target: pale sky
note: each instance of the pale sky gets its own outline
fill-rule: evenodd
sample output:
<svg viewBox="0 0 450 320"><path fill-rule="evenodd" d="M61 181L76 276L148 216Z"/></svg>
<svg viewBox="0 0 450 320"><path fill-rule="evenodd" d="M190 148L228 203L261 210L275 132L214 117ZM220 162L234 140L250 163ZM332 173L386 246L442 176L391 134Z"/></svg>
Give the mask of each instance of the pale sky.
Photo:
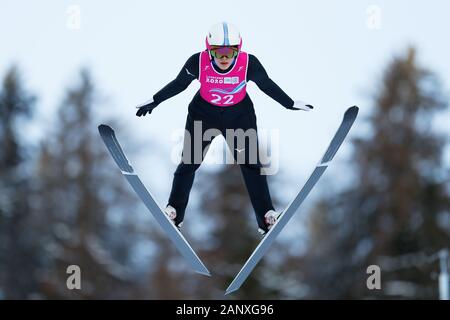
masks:
<svg viewBox="0 0 450 320"><path fill-rule="evenodd" d="M135 116L135 106L149 98L175 77L189 56L204 49L205 36L210 25L223 21L231 22L239 28L243 37L243 50L253 54L260 60L271 78L295 100L305 100L317 108L309 113L288 111L264 94L252 82L247 89L254 103L260 130L280 130L279 165L283 175L291 177L293 183L286 187L286 198L292 198L322 155L338 125L346 108L357 104L362 110L350 137L364 130L362 119L371 110L370 94L374 93L384 69L393 55L402 54L410 43L418 48L420 62L438 73L448 90L450 82L450 47L448 40L450 2L434 0L426 1L372 1L358 0L336 1L193 1L50 1L0 0L0 76L14 62L19 65L25 77L27 87L39 95L39 110L33 130L35 138L46 139L47 120L52 118L66 88L73 85L81 65L90 67L101 92L108 97L108 103L102 106L110 115L120 117L128 129L125 138L141 140L143 149L148 148L145 137L157 140L164 148L159 151L168 164L155 163L144 153L137 159L130 159L138 172L144 176L146 181L153 183L158 200L163 203L167 198L175 165L169 159L174 143L171 138L173 132L184 127L188 104L200 85L195 81L186 91L160 105L150 117L141 118ZM327 177L345 180L345 173L339 171L349 153L349 143L338 153L332 166L328 169ZM448 113L436 124L443 128L450 119Z"/></svg>

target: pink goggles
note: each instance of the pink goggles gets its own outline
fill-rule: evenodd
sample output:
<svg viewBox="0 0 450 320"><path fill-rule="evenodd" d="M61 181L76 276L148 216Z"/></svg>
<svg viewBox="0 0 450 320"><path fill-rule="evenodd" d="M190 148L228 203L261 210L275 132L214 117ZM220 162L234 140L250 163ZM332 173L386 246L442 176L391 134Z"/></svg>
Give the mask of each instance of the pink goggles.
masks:
<svg viewBox="0 0 450 320"><path fill-rule="evenodd" d="M219 58L225 57L229 59L236 57L238 53L238 48L236 47L224 46L222 47L212 47L210 50L211 55L216 58L221 59Z"/></svg>

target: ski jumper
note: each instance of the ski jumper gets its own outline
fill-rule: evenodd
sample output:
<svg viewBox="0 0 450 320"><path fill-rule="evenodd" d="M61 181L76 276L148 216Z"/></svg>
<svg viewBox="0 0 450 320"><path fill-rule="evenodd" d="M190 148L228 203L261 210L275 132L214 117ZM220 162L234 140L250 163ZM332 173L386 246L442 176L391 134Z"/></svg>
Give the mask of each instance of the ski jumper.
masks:
<svg viewBox="0 0 450 320"><path fill-rule="evenodd" d="M209 129L216 129L225 137L227 129L257 130L256 117L252 101L246 91L246 87L249 80L254 81L261 90L287 108L293 107L294 102L288 95L271 80L256 57L241 51L227 70L220 70L209 57L208 51L203 51L190 57L176 78L153 96L153 100L158 104L185 90L194 79L199 79L201 86L189 105L185 128L192 138L194 134L194 121L201 121L202 134ZM174 224L178 225L183 221L196 171L200 166L201 161L214 137L209 141L201 141L202 159L194 161L194 143L185 137L184 142L182 159L175 172L168 204L175 208L177 212ZM266 177L260 173L261 166L258 149L256 153L257 163L252 163L248 160L252 158L249 153L250 148L248 139L245 139L244 154L245 163L239 162L240 167L256 218L259 227L267 231L264 215L267 211L274 209L270 195ZM243 158L234 147L229 145L231 151L235 160ZM185 154L192 155L186 161Z"/></svg>

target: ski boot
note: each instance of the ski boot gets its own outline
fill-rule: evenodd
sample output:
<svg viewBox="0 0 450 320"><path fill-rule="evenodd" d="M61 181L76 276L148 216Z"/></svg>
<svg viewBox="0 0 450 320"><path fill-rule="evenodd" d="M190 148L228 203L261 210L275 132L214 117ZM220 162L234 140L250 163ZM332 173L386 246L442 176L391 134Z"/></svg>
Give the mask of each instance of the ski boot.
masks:
<svg viewBox="0 0 450 320"><path fill-rule="evenodd" d="M281 213L282 212L277 212L273 210L269 210L264 216L265 218L265 222L267 226L267 231L265 230L261 228L258 229L258 232L264 237L268 230L270 230L272 226L276 223L277 219L280 217Z"/></svg>
<svg viewBox="0 0 450 320"><path fill-rule="evenodd" d="M176 209L169 205L165 208L164 212L168 217L172 223L176 226L179 231L181 232L181 227L183 222L181 222L177 225L176 223L175 225L175 219L177 215L176 213Z"/></svg>

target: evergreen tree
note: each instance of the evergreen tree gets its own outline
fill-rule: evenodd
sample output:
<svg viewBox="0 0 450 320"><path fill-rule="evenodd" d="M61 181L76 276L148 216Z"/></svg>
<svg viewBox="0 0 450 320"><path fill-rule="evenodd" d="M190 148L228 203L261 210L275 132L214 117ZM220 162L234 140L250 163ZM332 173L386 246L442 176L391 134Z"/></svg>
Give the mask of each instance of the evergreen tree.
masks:
<svg viewBox="0 0 450 320"><path fill-rule="evenodd" d="M38 245L32 240L33 230L29 230L27 223L31 220L30 204L28 196L32 187L27 176L29 164L29 147L24 140L25 131L24 124L30 119L35 103L35 97L24 88L18 68L13 66L9 70L4 77L0 94L0 143L1 147L0 156L0 298L15 299L28 298L36 289L36 283L32 268L38 264L39 257L37 253Z"/></svg>
<svg viewBox="0 0 450 320"><path fill-rule="evenodd" d="M98 106L97 94L88 70L82 70L80 74L80 82L76 87L69 89L59 109L54 128L49 131L49 138L42 143L37 174L38 184L36 199L36 206L42 220L40 227L46 251L46 263L40 271L43 296L50 298L129 298L135 296L139 288L139 280L131 265L131 253L141 234L138 227L139 222L132 213L138 200L134 195L130 197L130 190L113 163L98 134L94 107ZM82 278L82 290L69 291L66 286L67 270L68 265L77 265L81 268Z"/></svg>
<svg viewBox="0 0 450 320"><path fill-rule="evenodd" d="M447 169L441 160L445 141L432 127L434 114L447 108L447 102L436 75L417 64L415 49L410 48L405 56L394 58L385 72L381 86L376 96L372 114L368 119L371 130L370 135L354 140L354 150L349 169L356 174L352 188L322 200L311 215L311 246L305 263L303 275L311 290L311 298L361 298L373 296L385 297L437 298L437 282L429 276L434 265L424 265L420 268L412 267L395 270L384 270L381 291L369 291L366 287L366 268L372 264L381 264L383 256L396 256L413 253L431 254L450 244L450 229L439 223L441 215L448 215L450 203L446 187L448 180Z"/></svg>

